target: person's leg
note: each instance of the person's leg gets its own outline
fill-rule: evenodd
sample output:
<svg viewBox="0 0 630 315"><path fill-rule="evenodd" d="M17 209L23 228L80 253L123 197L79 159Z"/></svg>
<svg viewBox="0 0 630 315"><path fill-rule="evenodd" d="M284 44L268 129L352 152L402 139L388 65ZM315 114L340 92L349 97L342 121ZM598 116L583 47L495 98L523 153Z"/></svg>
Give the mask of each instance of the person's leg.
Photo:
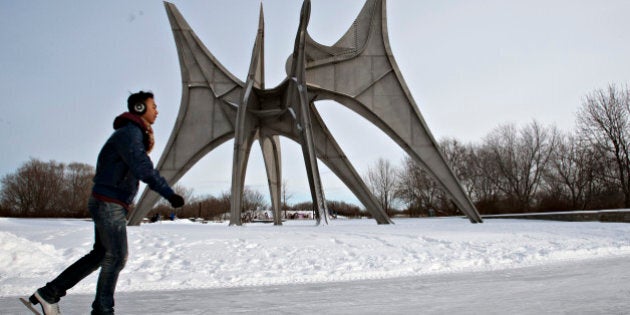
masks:
<svg viewBox="0 0 630 315"><path fill-rule="evenodd" d="M124 267L127 259L128 249L127 251L126 217L127 211L121 206L117 204L105 202L103 206L99 210L96 221L97 229L99 236L105 252L101 265L101 269L98 280L95 299L92 305L93 310L92 314L114 314L114 293L119 273Z"/></svg>
<svg viewBox="0 0 630 315"><path fill-rule="evenodd" d="M105 249L101 243L96 220L94 214L98 210L100 201L90 198L88 203L88 207L92 215L94 221L95 233L95 239L92 251L78 260L67 268L56 278L37 291L41 297L50 303L57 303L61 297L66 296L66 291L74 286L80 281L100 267L101 263L105 254Z"/></svg>

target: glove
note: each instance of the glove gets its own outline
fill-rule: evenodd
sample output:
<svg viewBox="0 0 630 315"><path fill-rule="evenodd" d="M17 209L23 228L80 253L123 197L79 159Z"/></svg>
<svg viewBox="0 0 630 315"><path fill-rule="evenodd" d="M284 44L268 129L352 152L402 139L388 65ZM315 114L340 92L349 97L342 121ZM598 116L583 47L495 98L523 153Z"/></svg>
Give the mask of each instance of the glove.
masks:
<svg viewBox="0 0 630 315"><path fill-rule="evenodd" d="M173 208L178 208L183 206L185 202L184 201L183 197L177 194L173 194L167 199Z"/></svg>

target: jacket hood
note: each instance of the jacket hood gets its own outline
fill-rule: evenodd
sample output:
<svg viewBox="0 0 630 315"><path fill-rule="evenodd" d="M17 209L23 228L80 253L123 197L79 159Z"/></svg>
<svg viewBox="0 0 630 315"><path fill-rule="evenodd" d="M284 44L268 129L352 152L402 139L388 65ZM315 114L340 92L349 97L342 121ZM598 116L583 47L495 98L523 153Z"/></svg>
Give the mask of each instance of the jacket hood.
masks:
<svg viewBox="0 0 630 315"><path fill-rule="evenodd" d="M145 124L142 120L140 116L127 112L124 113L116 117L113 123L113 127L115 130L119 129L123 127L129 123L133 123L140 127L143 131L146 131L147 129Z"/></svg>
<svg viewBox="0 0 630 315"><path fill-rule="evenodd" d="M143 120L140 116L133 114L129 112L125 112L115 118L113 125L115 130L119 129L131 123L136 125L142 130L143 136L143 140L147 153L150 153L154 145L154 141L153 130L151 126Z"/></svg>

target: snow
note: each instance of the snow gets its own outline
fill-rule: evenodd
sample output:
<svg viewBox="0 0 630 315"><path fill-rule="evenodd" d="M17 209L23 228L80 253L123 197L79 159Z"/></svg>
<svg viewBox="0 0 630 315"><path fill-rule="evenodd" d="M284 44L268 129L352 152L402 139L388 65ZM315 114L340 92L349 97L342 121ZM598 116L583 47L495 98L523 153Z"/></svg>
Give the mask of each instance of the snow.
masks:
<svg viewBox="0 0 630 315"><path fill-rule="evenodd" d="M520 294L541 290L539 286L527 281L505 282L512 273L525 278L546 272L548 280L568 269L583 277L566 292L574 292L580 283L587 287L610 282L597 276L585 276L578 266L592 265L592 272L600 265L620 266L615 270L626 273L613 277L629 279L628 264L624 263L630 256L630 224L620 223L541 221L504 219L487 220L482 224L472 224L461 218L433 218L429 219L397 219L394 225L378 225L372 220L333 220L329 226L313 226L313 221L289 221L280 227L267 224L250 224L240 227L231 227L224 223L193 223L187 220L167 221L128 228L129 260L119 279L117 296L150 301L152 295L162 296L170 292L223 294L222 300L229 300L234 292L258 293L252 300L263 299L271 288L279 292L303 292L305 300L317 288L361 289L365 294L400 302L397 298L378 291L372 293L365 287L405 286L431 281L442 286L443 291L466 293L456 287L448 287L449 279L461 279L452 286L472 285L462 279L490 277L484 282L487 290L504 280L506 286L521 285ZM0 307L14 299L1 299L30 294L90 250L93 239L93 224L87 220L37 219L0 218ZM74 295L89 310L89 300L95 289L97 271L78 284L64 301ZM618 289L611 297L630 297L630 284ZM181 305L182 314L195 308L195 302ZM471 295L483 299L486 292L482 290ZM410 311L410 305L402 303L399 311ZM296 313L301 307L292 304ZM227 303L223 312L230 313ZM415 291L424 289L416 284Z"/></svg>

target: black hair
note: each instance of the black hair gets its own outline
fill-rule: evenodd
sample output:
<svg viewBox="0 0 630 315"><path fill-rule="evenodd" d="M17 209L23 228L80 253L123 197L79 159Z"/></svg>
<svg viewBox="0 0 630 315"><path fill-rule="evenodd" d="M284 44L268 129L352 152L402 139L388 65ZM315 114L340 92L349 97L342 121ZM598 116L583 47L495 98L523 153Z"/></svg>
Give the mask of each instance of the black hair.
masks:
<svg viewBox="0 0 630 315"><path fill-rule="evenodd" d="M154 98L154 94L151 92L139 91L139 92L131 94L128 98L127 100L127 104L129 112L134 113L135 113L134 106L139 103L145 103L147 99L152 98Z"/></svg>

